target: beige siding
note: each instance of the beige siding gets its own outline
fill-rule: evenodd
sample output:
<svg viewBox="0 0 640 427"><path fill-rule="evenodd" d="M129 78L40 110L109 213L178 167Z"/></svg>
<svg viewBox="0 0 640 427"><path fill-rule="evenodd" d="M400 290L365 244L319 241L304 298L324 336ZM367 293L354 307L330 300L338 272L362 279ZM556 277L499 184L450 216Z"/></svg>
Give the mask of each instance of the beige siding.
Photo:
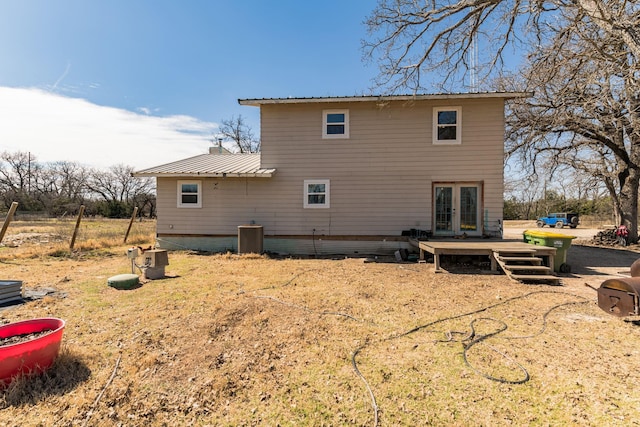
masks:
<svg viewBox="0 0 640 427"><path fill-rule="evenodd" d="M379 106L374 102L362 102L331 104L285 104L263 105L261 111L262 167L277 169L272 178L245 178L203 179L203 207L199 209L178 209L176 205L177 179L158 178L158 233L197 234L236 234L238 225L252 222L263 225L265 235L395 235L411 228L432 230L432 200L433 184L440 182L464 182L481 183L483 187L482 216L487 212L489 226L493 229L502 218L503 200L503 151L504 131L502 99L479 99L475 100L401 102L393 102ZM433 109L435 105L462 106L462 144L451 146L431 144ZM322 113L323 109L350 109L350 139L322 140ZM331 184L331 207L327 209L303 209L303 183L304 179L329 179Z"/></svg>

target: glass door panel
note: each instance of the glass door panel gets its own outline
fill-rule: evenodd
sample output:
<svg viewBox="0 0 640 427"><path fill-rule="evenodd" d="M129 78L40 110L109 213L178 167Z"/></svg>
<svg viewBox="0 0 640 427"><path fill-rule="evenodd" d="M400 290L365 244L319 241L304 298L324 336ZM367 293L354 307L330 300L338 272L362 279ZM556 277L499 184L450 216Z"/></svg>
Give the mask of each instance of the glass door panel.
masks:
<svg viewBox="0 0 640 427"><path fill-rule="evenodd" d="M478 190L477 186L469 187L462 186L460 189L460 205L459 209L460 217L460 224L459 228L461 232L478 231Z"/></svg>
<svg viewBox="0 0 640 427"><path fill-rule="evenodd" d="M435 233L445 234L453 232L453 187L449 186L435 186Z"/></svg>

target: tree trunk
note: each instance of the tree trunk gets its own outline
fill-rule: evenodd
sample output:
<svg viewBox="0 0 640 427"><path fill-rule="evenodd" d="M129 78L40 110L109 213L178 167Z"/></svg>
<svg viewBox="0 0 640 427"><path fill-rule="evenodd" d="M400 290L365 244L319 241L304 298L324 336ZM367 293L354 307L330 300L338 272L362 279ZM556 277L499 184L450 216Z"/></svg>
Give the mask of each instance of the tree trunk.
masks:
<svg viewBox="0 0 640 427"><path fill-rule="evenodd" d="M638 195L640 179L640 174L637 169L631 167L629 175L623 184L621 185L619 198L620 202L620 209L621 219L620 223L626 226L629 230L628 241L635 244L638 240Z"/></svg>

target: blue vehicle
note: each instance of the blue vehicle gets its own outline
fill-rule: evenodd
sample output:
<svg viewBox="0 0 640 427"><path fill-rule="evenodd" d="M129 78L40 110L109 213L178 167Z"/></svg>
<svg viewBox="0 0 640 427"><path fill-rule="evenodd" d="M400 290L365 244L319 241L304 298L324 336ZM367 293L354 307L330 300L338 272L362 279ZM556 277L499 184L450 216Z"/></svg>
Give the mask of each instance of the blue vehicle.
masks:
<svg viewBox="0 0 640 427"><path fill-rule="evenodd" d="M574 213L552 213L547 216L539 218L537 221L537 226L541 228L548 224L549 227L562 228L565 226L569 226L571 228L576 228L579 223L579 215Z"/></svg>

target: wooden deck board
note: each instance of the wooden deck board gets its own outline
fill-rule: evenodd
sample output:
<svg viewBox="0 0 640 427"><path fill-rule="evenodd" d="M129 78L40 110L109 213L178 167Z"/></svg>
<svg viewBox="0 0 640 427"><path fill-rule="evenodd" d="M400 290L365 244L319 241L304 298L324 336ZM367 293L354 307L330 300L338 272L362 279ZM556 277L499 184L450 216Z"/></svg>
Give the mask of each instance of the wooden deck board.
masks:
<svg viewBox="0 0 640 427"><path fill-rule="evenodd" d="M485 255L489 257L491 261L491 269L496 271L497 265L493 256L493 252L521 254L529 253L533 256L547 257L548 265L553 272L554 268L554 257L556 253L556 248L543 246L533 245L528 243L511 241L495 240L470 241L466 240L457 240L453 241L445 240L439 240L419 241L415 239L409 239L409 243L420 250L420 259L424 259L424 253L427 252L433 255L435 271L441 273L440 260L440 255Z"/></svg>

